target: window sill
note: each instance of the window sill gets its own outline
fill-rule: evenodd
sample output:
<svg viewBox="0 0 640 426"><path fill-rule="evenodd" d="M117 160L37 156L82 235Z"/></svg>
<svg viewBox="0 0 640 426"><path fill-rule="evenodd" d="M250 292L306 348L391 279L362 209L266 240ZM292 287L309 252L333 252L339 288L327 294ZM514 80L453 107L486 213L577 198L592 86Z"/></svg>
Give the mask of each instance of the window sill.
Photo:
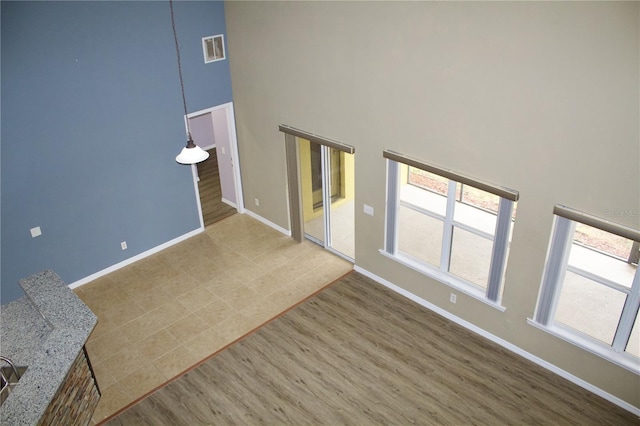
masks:
<svg viewBox="0 0 640 426"><path fill-rule="evenodd" d="M462 293L482 302L502 312L507 309L499 303L487 299L483 289L470 284L455 276L441 271L428 265L416 261L407 256L401 255L393 255L380 248L379 252L386 257L405 266L451 287Z"/></svg>
<svg viewBox="0 0 640 426"><path fill-rule="evenodd" d="M531 325L554 336L574 345L588 352L598 356L610 362L626 369L636 374L640 374L640 359L628 353L618 353L613 351L611 347L563 327L557 325L545 326L528 317L527 322Z"/></svg>

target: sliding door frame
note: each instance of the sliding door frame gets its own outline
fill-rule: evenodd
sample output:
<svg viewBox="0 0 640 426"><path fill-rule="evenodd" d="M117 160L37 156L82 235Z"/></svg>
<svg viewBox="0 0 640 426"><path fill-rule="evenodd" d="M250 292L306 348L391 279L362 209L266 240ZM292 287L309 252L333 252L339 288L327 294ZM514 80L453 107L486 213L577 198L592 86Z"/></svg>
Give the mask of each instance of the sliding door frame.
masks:
<svg viewBox="0 0 640 426"><path fill-rule="evenodd" d="M285 147L287 171L289 206L289 215L292 238L297 242L301 242L305 239L302 199L302 194L299 155L300 157L299 147L296 138L302 138L318 144L322 147L322 153L323 171L326 160L327 147L331 148L351 154L355 154L355 147L283 124L281 124L278 129L285 134ZM327 199L329 204L329 209L331 204L330 189L327 181L331 179L323 174L323 208L326 209ZM325 240L323 243L325 247L331 249L331 237L327 227L330 226L330 215L323 214L325 217ZM342 254L333 249L331 250L342 256Z"/></svg>

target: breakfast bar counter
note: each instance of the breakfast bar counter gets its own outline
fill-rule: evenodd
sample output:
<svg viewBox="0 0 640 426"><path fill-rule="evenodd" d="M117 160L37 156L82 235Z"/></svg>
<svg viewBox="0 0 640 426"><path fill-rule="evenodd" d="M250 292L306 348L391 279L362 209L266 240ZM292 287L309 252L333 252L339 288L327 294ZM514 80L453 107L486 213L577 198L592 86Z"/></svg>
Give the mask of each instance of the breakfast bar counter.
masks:
<svg viewBox="0 0 640 426"><path fill-rule="evenodd" d="M1 307L0 324L0 355L10 359L14 365L28 367L0 408L0 424L7 425L64 424L88 424L100 396L99 391L84 345L97 323L97 317L68 287L54 271L46 270L19 281L26 295Z"/></svg>

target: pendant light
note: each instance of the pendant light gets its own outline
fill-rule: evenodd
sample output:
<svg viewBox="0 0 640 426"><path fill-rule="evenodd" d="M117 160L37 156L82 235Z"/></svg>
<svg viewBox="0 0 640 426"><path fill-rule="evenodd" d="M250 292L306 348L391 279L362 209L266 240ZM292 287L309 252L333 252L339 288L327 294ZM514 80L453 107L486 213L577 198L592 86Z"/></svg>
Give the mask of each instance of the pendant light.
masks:
<svg viewBox="0 0 640 426"><path fill-rule="evenodd" d="M175 43L180 83L183 102L184 112L187 130L187 144L176 158L176 162L183 164L193 164L201 162L205 160L209 157L209 153L205 151L194 143L190 130L187 108L181 64L179 45L175 25L173 5L173 0L169 0L170 9L173 34Z"/></svg>

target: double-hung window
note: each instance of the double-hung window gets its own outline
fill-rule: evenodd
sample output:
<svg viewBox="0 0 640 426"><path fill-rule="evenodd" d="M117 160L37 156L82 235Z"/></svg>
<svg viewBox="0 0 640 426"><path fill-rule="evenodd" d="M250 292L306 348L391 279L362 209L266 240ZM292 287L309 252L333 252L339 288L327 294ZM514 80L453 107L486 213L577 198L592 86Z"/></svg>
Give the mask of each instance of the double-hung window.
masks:
<svg viewBox="0 0 640 426"><path fill-rule="evenodd" d="M640 305L640 275L638 271L638 243L640 239L640 231L633 229L559 205L554 208L554 225L535 315L532 323L566 340L634 371L640 371L640 328L638 312Z"/></svg>
<svg viewBox="0 0 640 426"><path fill-rule="evenodd" d="M483 182L393 151L385 151L383 155L387 160L387 210L384 254L423 273L493 305L499 307L518 192Z"/></svg>

